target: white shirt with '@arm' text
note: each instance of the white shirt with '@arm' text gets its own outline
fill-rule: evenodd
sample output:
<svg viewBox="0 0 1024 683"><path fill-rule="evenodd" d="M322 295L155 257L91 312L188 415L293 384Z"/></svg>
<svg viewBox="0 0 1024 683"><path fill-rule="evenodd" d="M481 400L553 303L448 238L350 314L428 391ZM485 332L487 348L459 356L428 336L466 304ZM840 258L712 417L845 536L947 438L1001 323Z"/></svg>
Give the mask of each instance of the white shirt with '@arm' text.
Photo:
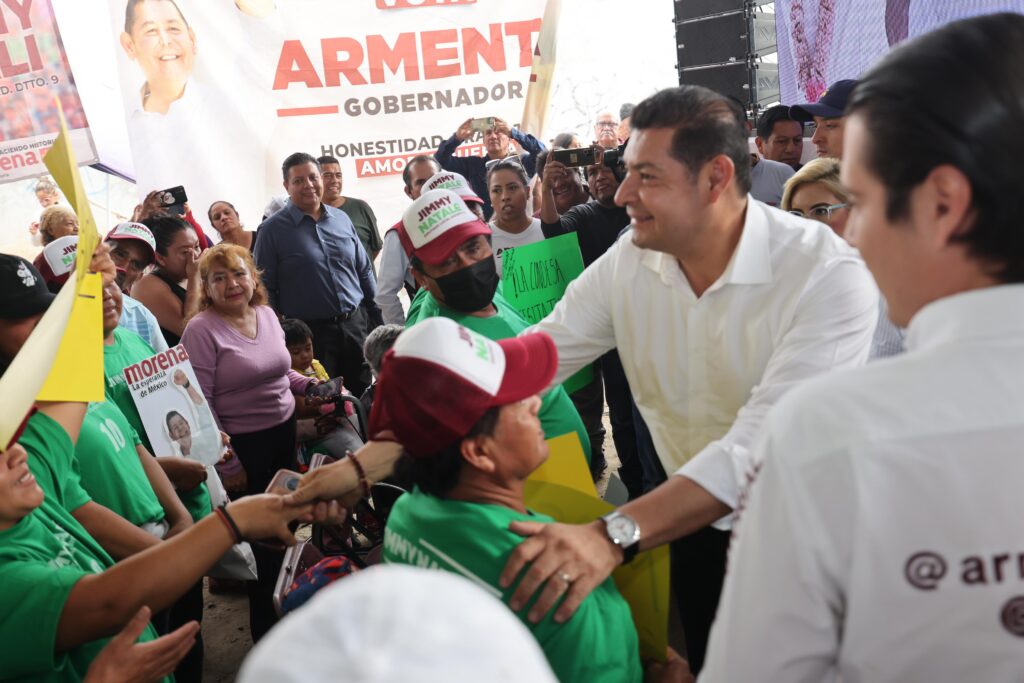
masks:
<svg viewBox="0 0 1024 683"><path fill-rule="evenodd" d="M701 297L696 297L675 257L635 246L628 232L575 280L550 315L529 330L550 333L559 351L557 384L607 351L617 347L634 399L652 435L655 448L666 472L688 476L725 504L734 508L749 467L749 448L766 412L786 390L812 377L834 369L862 365L867 359L877 318L878 291L858 254L821 222L802 219L749 199L742 236L723 274Z"/></svg>
<svg viewBox="0 0 1024 683"><path fill-rule="evenodd" d="M959 294L929 304L915 315L908 328L906 353L807 383L785 397L769 414L753 452L761 468L739 512L730 552L726 579L700 683L810 682L887 683L1024 680L1024 346L1024 285L1006 285Z"/></svg>

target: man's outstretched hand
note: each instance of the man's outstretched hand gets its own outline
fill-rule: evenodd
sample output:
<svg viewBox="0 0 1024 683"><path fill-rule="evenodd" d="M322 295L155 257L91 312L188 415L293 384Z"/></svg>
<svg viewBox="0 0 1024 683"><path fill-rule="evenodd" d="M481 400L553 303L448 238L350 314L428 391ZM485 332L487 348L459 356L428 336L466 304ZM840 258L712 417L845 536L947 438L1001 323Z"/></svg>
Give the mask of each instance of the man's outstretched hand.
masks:
<svg viewBox="0 0 1024 683"><path fill-rule="evenodd" d="M510 530L527 538L511 554L500 577L500 583L503 588L511 586L524 567L529 565L510 601L510 607L518 612L537 591L541 591L538 599L531 609L528 618L535 623L542 619L564 593L565 598L553 617L559 624L570 618L589 593L604 581L623 560L623 552L608 539L601 519L586 525L546 524L527 522L512 522Z"/></svg>
<svg viewBox="0 0 1024 683"><path fill-rule="evenodd" d="M103 648L90 665L83 683L153 683L171 674L181 660L190 650L200 629L199 624L193 621L164 636L145 643L136 642L150 621L151 615L149 607L142 607L121 631Z"/></svg>

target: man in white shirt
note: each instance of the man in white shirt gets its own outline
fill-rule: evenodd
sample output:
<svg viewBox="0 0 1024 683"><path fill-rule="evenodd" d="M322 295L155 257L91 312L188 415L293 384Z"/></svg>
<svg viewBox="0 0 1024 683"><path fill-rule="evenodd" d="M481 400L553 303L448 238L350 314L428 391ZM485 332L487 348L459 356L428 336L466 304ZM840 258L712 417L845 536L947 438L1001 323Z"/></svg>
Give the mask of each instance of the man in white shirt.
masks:
<svg viewBox="0 0 1024 683"><path fill-rule="evenodd" d="M378 276L378 289L375 301L382 311L384 322L390 324L405 324L405 312L399 298L399 292L404 288L409 292L415 292L417 285L409 270L409 260L400 242L398 229L401 224L400 220L385 233L381 253ZM426 182L441 170L440 165L432 156L420 155L411 159L403 171L404 192L412 200L418 199Z"/></svg>
<svg viewBox="0 0 1024 683"><path fill-rule="evenodd" d="M857 253L824 225L787 214L749 199L750 171L746 128L740 106L705 88L686 86L662 91L638 105L632 115L633 133L625 154L627 173L615 201L627 207L633 229L571 284L562 302L536 328L551 335L559 349L558 382L610 349L617 346L637 406L649 428L668 481L607 518L586 526L513 526L528 538L512 556L503 577L509 583L525 562L532 562L511 602L515 610L543 583L542 595L530 615L537 618L568 591L554 618L566 619L585 595L634 552L681 538L673 547L673 573L692 670L699 671L724 572L728 520L749 469L748 451L765 413L791 386L832 369L860 365L866 361L877 316L877 291Z"/></svg>
<svg viewBox="0 0 1024 683"><path fill-rule="evenodd" d="M1019 171L1024 139L1005 132L1024 128L1024 16L1003 13L955 23L896 49L864 77L848 103L842 176L854 202L847 227L888 302L893 322L908 326L906 353L806 383L786 396L767 417L754 451L759 468L733 539L728 575L702 679L710 683L852 681L1019 681L1024 673L1024 534L1020 488L1024 475L1024 233L1020 221L1024 208ZM891 163L894 148L900 148L899 164Z"/></svg>

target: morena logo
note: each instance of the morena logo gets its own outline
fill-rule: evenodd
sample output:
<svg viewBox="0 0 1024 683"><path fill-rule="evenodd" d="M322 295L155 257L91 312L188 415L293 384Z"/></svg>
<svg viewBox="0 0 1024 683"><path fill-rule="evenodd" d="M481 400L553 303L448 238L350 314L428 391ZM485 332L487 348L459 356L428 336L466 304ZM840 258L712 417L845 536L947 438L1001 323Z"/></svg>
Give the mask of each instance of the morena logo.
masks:
<svg viewBox="0 0 1024 683"><path fill-rule="evenodd" d="M397 9L420 8L459 5L467 5L476 4L476 0L376 0L376 5L378 9Z"/></svg>

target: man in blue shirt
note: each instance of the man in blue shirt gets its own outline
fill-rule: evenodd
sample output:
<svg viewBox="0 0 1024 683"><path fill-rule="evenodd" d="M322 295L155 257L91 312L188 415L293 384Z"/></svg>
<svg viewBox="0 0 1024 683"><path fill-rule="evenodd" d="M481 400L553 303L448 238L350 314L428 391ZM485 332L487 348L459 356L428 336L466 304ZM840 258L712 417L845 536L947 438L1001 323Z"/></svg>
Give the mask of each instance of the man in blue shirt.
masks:
<svg viewBox="0 0 1024 683"><path fill-rule="evenodd" d="M260 225L260 237L255 250L255 259L269 294L271 304L280 315L303 320L313 331L314 352L331 377L342 375L347 388L358 396L368 385L369 373L361 349L370 325L375 326L381 322L380 310L374 302L376 284L369 259L348 216L344 212L321 203L323 188L319 163L308 153L295 153L286 158L282 167L285 188L291 202Z"/></svg>
<svg viewBox="0 0 1024 683"><path fill-rule="evenodd" d="M473 119L469 119L462 123L454 134L439 146L435 158L443 169L461 174L467 179L477 196L483 199L485 219L489 221L493 211L486 180L486 169L489 162L502 159L511 154L516 155L510 149L510 139L516 141L525 151L519 158L529 177L533 177L535 170L535 162L537 154L546 149L545 145L533 136L512 128L503 120L495 117L493 127L483 132L482 140L487 156L455 156L455 152L459 146L473 136Z"/></svg>

